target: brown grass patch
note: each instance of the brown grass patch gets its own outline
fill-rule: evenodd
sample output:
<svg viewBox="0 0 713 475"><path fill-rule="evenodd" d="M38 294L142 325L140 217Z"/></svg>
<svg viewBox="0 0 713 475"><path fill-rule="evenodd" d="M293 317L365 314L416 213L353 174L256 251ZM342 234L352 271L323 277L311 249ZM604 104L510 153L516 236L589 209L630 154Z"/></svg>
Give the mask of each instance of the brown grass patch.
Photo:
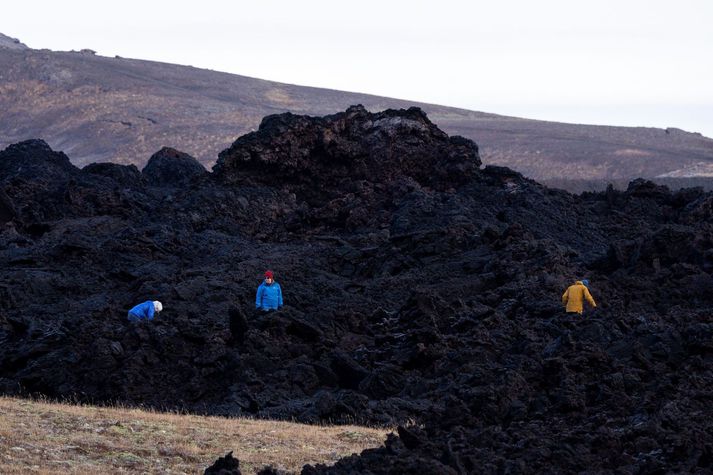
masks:
<svg viewBox="0 0 713 475"><path fill-rule="evenodd" d="M617 149L614 153L614 155L619 156L651 156L652 152L644 150L638 149L627 148L625 149Z"/></svg>
<svg viewBox="0 0 713 475"><path fill-rule="evenodd" d="M335 463L339 458L381 445L389 430L352 426L315 426L277 421L195 416L122 408L112 408L52 403L0 397L0 474L83 474L110 473L121 474L152 473L191 474L200 473L218 457L232 450L241 463L242 473L254 473L266 465L297 472L307 463Z"/></svg>

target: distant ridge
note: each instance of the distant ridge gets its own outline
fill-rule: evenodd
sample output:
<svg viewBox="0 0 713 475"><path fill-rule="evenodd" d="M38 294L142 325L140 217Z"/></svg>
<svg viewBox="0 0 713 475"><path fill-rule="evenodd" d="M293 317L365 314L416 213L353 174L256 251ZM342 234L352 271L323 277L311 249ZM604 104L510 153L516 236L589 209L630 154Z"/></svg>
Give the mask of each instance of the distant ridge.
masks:
<svg viewBox="0 0 713 475"><path fill-rule="evenodd" d="M12 38L1 33L0 34L0 48L13 49L17 50L20 49L29 49L25 44L21 43L18 39Z"/></svg>
<svg viewBox="0 0 713 475"><path fill-rule="evenodd" d="M477 141L484 163L510 167L532 178L543 181L565 178L571 180L626 180L638 177L677 176L696 177L709 174L713 166L713 139L676 129L581 125L532 120L356 93L298 86L179 65L96 55L90 48L73 53L31 49L16 39L0 34L0 149L22 140L42 138L55 149L64 151L78 166L101 161L143 166L151 155L165 146L177 149L196 157L205 167L212 167L220 152L240 136L257 128L263 116L288 111L298 114L322 115L344 110L351 105L362 104L370 111L417 106L424 110L430 119L449 134L461 135Z"/></svg>

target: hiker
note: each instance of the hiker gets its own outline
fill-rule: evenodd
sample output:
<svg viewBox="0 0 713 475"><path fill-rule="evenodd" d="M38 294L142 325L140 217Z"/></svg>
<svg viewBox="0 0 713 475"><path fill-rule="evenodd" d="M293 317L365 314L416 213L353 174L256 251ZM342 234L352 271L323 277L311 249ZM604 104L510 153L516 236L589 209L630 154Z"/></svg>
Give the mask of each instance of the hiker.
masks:
<svg viewBox="0 0 713 475"><path fill-rule="evenodd" d="M128 313L128 320L134 322L144 320L153 320L156 313L162 311L163 307L161 301L153 301L149 300L144 302L133 307Z"/></svg>
<svg viewBox="0 0 713 475"><path fill-rule="evenodd" d="M280 309L283 305L283 299L280 285L274 281L274 276L272 271L268 270L264 274L265 278L258 288L256 295L256 310L267 312Z"/></svg>
<svg viewBox="0 0 713 475"><path fill-rule="evenodd" d="M566 313L575 313L582 314L584 309L584 299L590 304L592 308L596 308L596 304L588 289L589 280L583 279L574 283L573 285L569 286L562 296L562 302L566 307Z"/></svg>

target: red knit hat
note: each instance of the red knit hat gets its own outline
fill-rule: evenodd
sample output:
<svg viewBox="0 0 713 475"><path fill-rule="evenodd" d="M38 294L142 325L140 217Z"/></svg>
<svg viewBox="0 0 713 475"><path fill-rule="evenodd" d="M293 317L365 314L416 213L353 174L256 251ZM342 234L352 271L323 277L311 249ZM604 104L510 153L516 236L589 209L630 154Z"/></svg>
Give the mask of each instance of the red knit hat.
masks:
<svg viewBox="0 0 713 475"><path fill-rule="evenodd" d="M273 272L271 270L267 270L264 275L265 275L265 278L268 278L273 279Z"/></svg>

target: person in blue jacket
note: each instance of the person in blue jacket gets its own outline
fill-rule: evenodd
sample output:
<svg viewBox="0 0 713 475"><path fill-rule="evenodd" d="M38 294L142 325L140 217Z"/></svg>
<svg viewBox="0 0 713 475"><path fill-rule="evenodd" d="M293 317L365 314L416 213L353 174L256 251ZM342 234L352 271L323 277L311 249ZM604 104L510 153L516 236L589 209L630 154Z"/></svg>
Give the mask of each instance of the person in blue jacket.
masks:
<svg viewBox="0 0 713 475"><path fill-rule="evenodd" d="M128 313L128 321L153 320L156 313L161 312L163 308L160 301L152 301L148 300L133 307Z"/></svg>
<svg viewBox="0 0 713 475"><path fill-rule="evenodd" d="M283 299L280 284L274 281L273 271L267 270L265 273L265 280L260 285L257 290L256 299L256 309L267 312L267 311L278 310L283 306Z"/></svg>

